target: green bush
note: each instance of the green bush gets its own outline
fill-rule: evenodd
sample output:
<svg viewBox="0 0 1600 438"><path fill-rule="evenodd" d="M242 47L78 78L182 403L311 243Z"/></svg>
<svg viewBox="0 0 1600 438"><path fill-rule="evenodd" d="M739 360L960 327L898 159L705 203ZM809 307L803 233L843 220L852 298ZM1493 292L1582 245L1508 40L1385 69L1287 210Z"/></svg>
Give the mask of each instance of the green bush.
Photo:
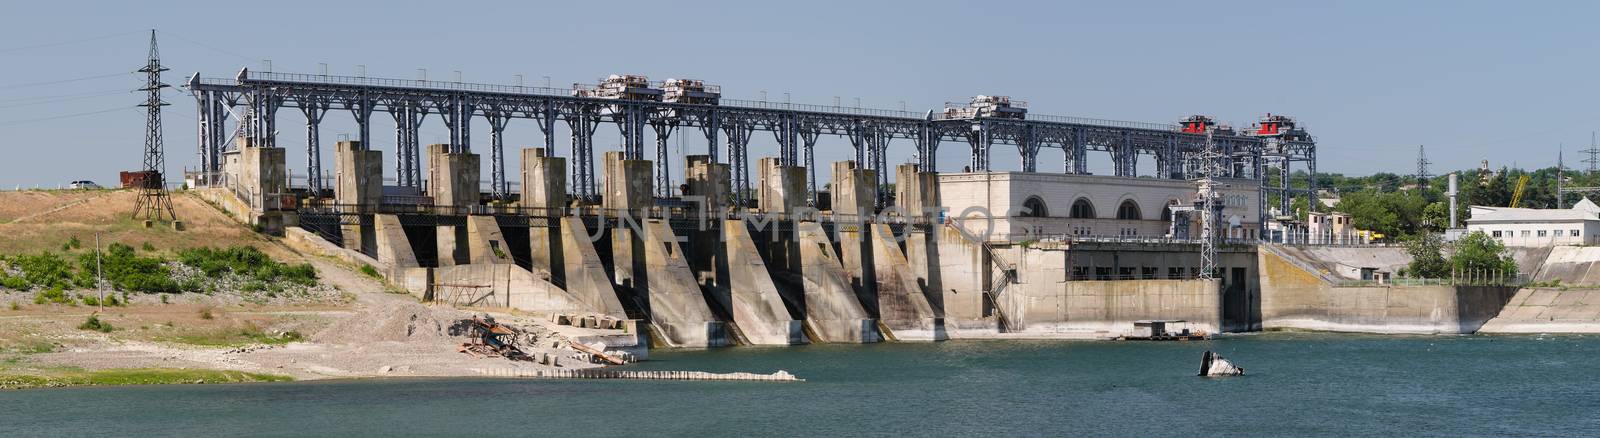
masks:
<svg viewBox="0 0 1600 438"><path fill-rule="evenodd" d="M0 288L24 291L31 289L31 285L25 277L19 276L10 276L0 272Z"/></svg>
<svg viewBox="0 0 1600 438"><path fill-rule="evenodd" d="M156 248L149 242L144 242L141 248L143 251L148 252L155 252Z"/></svg>
<svg viewBox="0 0 1600 438"><path fill-rule="evenodd" d="M11 264L23 271L23 277L29 285L47 288L55 287L66 288L72 286L74 273L71 264L65 259L60 256L50 252L43 252L36 255L18 255L11 260Z"/></svg>
<svg viewBox="0 0 1600 438"><path fill-rule="evenodd" d="M115 288L119 290L150 293L179 292L179 284L170 278L170 271L160 258L138 256L132 247L114 242L100 258L99 263L105 278ZM96 264L95 253L79 255L80 279L86 275L90 278L86 287L93 285L92 277Z"/></svg>
<svg viewBox="0 0 1600 438"><path fill-rule="evenodd" d="M81 248L81 242L76 236L72 236L62 247L62 251L69 251L75 249Z"/></svg>
<svg viewBox="0 0 1600 438"><path fill-rule="evenodd" d="M70 296L60 286L56 286L40 291L35 297L35 304L45 304L49 303L58 304L66 304L75 305L77 301Z"/></svg>
<svg viewBox="0 0 1600 438"><path fill-rule="evenodd" d="M370 265L364 264L360 267L360 272L366 275L375 279L382 279L382 276L376 268Z"/></svg>
<svg viewBox="0 0 1600 438"><path fill-rule="evenodd" d="M81 300L85 306L99 306L100 302L97 296L93 295L82 295Z"/></svg>
<svg viewBox="0 0 1600 438"><path fill-rule="evenodd" d="M192 248L179 251L179 260L184 264L200 270L211 277L230 272L262 282L287 281L311 287L317 283L317 274L315 268L308 264L289 265L275 261L255 247L247 246L235 246L224 249L217 249L209 247Z"/></svg>
<svg viewBox="0 0 1600 438"><path fill-rule="evenodd" d="M91 314L84 323L78 326L79 329L85 330L98 331L104 333L108 333L114 330L114 328L110 323L102 321L96 316L98 315Z"/></svg>

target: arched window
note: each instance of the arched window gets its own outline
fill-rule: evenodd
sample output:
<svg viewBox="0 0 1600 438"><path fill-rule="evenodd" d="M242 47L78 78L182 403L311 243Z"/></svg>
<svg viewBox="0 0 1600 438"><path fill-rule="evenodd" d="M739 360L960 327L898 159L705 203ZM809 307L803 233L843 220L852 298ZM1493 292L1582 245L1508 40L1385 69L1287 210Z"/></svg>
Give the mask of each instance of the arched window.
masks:
<svg viewBox="0 0 1600 438"><path fill-rule="evenodd" d="M1096 218L1094 207L1090 201L1084 198L1078 198L1072 205L1069 217L1072 218Z"/></svg>
<svg viewBox="0 0 1600 438"><path fill-rule="evenodd" d="M1037 196L1027 198L1023 204L1023 211L1020 212L1019 216L1024 217L1049 217L1048 209L1044 202Z"/></svg>
<svg viewBox="0 0 1600 438"><path fill-rule="evenodd" d="M1128 220L1134 220L1143 219L1137 203L1130 199L1122 202L1119 206L1117 212L1117 219Z"/></svg>
<svg viewBox="0 0 1600 438"><path fill-rule="evenodd" d="M1173 219L1173 213L1172 208L1177 205L1177 200L1171 201L1161 209L1160 220L1166 222L1171 222Z"/></svg>

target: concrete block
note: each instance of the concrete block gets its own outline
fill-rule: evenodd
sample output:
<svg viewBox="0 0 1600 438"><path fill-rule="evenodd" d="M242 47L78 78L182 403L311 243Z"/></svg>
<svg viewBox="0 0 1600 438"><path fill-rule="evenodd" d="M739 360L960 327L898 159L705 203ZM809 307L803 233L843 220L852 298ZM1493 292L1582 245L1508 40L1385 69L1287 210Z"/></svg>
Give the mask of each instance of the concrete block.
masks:
<svg viewBox="0 0 1600 438"><path fill-rule="evenodd" d="M432 196L434 205L448 208L452 207L464 211L479 204L481 193L479 189L480 162L478 154L468 153L452 153L447 144L432 144L427 147L429 166L428 193Z"/></svg>
<svg viewBox="0 0 1600 438"><path fill-rule="evenodd" d="M784 163L779 159L770 157L759 159L757 168L759 180L757 196L759 210L768 213L786 214L795 213L796 209L807 204L806 168Z"/></svg>
<svg viewBox="0 0 1600 438"><path fill-rule="evenodd" d="M703 155L691 155L685 157L686 161L685 170L686 189L682 193L686 200L696 197L704 199L704 209L709 212L722 210L731 204L731 190L728 164L711 162L709 156Z"/></svg>
<svg viewBox="0 0 1600 438"><path fill-rule="evenodd" d="M344 205L354 205L363 208L374 208L380 204L383 190L383 163L381 151L369 150L359 141L341 141L336 144L335 153L335 202Z"/></svg>

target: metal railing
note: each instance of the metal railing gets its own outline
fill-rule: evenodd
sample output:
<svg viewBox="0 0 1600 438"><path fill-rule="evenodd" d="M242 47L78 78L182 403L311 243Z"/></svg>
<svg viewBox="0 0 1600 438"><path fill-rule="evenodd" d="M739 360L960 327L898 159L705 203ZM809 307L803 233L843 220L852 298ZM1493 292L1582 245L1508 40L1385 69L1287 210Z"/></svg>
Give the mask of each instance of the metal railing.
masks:
<svg viewBox="0 0 1600 438"><path fill-rule="evenodd" d="M428 80L411 80L357 76L346 76L311 74L264 72L246 70L244 80L253 81L365 86L400 88L420 88L450 91L463 91L512 94L557 96L570 96L573 90L550 87L539 87ZM202 78L200 83L207 84L217 83L209 79ZM223 82L222 85L231 85L237 82Z"/></svg>
<svg viewBox="0 0 1600 438"><path fill-rule="evenodd" d="M1475 269L1472 270L1453 271L1450 278L1396 278L1361 280L1347 280L1336 282L1335 287L1397 286L1525 286L1534 284L1528 275L1518 272L1507 273L1501 270Z"/></svg>
<svg viewBox="0 0 1600 438"><path fill-rule="evenodd" d="M909 111L834 105L797 104L796 103L732 99L722 98L719 106L759 109L822 113L902 118L923 118L926 114Z"/></svg>
<svg viewBox="0 0 1600 438"><path fill-rule="evenodd" d="M1130 121L1051 115L1039 114L1028 114L1026 118L1028 120L1086 125L1103 126L1121 128L1176 132L1179 131L1179 125L1173 124Z"/></svg>

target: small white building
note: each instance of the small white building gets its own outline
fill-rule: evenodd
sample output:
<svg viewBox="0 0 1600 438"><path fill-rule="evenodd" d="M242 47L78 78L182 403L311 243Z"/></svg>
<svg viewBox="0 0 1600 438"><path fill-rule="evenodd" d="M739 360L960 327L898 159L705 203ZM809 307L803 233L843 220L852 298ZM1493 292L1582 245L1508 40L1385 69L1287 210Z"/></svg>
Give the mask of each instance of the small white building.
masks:
<svg viewBox="0 0 1600 438"><path fill-rule="evenodd" d="M1468 233L1481 231L1508 246L1531 247L1566 245L1586 245L1600 243L1596 235L1600 230L1600 207L1585 198L1569 209L1541 209L1471 206L1471 218L1466 221Z"/></svg>

